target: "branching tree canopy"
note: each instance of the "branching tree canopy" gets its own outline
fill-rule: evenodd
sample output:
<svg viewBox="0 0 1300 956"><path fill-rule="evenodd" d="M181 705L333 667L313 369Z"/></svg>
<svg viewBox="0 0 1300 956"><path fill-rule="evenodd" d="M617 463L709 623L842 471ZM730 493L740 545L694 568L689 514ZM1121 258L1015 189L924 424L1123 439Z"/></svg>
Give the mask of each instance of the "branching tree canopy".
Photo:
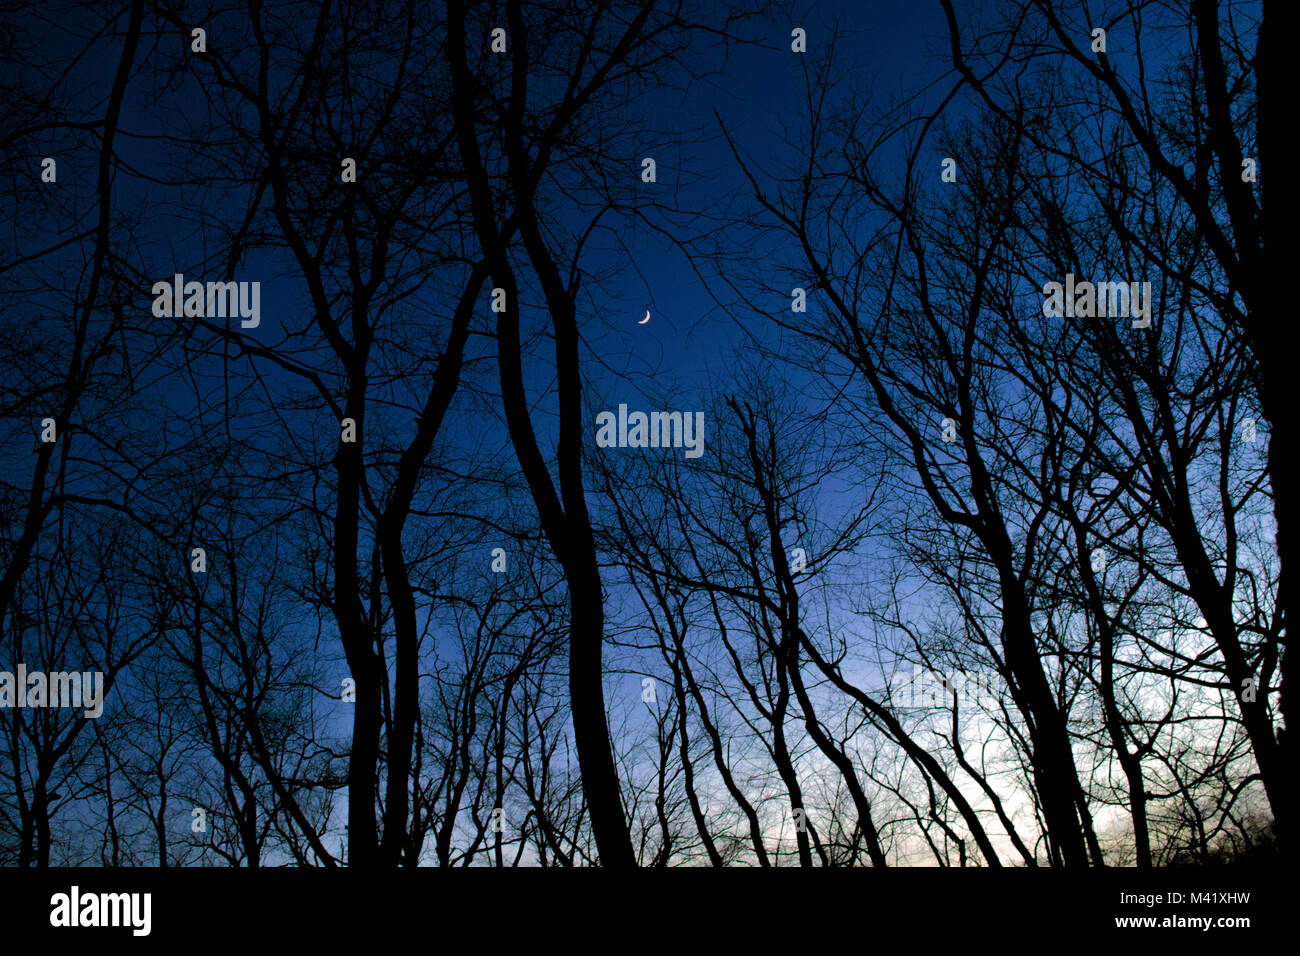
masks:
<svg viewBox="0 0 1300 956"><path fill-rule="evenodd" d="M1290 853L1295 839L1295 694L1286 641L1299 577L1284 299L1282 0L990 0L884 13L837 2L803 20L764 0L530 0L13 3L0 9L0 138L6 158L0 292L0 863L10 866L900 866L1151 867Z"/></svg>

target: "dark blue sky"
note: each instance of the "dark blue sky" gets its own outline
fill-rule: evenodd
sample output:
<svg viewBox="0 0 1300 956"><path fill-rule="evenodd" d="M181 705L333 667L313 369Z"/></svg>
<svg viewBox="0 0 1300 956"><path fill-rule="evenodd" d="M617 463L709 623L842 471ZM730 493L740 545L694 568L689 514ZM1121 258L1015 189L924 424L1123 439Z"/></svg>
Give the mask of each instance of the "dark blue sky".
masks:
<svg viewBox="0 0 1300 956"><path fill-rule="evenodd" d="M834 31L839 31L835 61L859 89L871 87L874 100L891 101L912 95L945 72L946 26L938 2L927 0L908 5L861 0L854 2L823 2L794 8L787 21L748 27L748 33L760 41L733 49L721 73L695 85L689 98L670 90L661 95L665 125L705 131L687 141L680 163L658 157L658 183L640 189L677 190L674 200L681 210L720 214L727 199L749 200L749 193L731 153L718 130L715 109L755 168L772 173L793 159L789 145L807 134L806 70L814 71ZM755 335L769 342L778 331L761 316L741 310L730 316L721 311L682 253L642 224L620 236L635 251L634 262L619 268L619 254L611 249L609 262L617 276L595 293L611 332L601 335L602 322L583 322L589 344L617 368L633 372L632 382L657 391L674 382L690 394L692 386L726 382L735 351ZM808 53L791 52L791 30L797 25L807 30ZM775 308L788 306L788 295L764 300ZM636 325L648 307L653 319L645 326ZM726 302L735 296L720 286L716 294ZM770 276L773 286L783 282L779 268ZM630 385L619 382L614 391L623 395ZM626 366L617 362L620 354L629 356Z"/></svg>

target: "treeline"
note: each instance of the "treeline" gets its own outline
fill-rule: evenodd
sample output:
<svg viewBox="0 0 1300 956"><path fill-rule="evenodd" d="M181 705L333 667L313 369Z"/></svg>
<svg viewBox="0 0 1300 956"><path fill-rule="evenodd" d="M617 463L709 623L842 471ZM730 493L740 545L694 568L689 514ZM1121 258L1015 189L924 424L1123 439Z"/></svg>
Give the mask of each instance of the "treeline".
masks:
<svg viewBox="0 0 1300 956"><path fill-rule="evenodd" d="M0 861L7 865L742 865L1161 866L1270 854L1288 847L1294 812L1285 618L1294 586L1278 219L1265 217L1265 175L1280 148L1275 3L1106 4L1021 0L941 7L946 62L924 66L910 95L869 97L850 42L826 29L793 38L787 14L766 5L659 2L252 3L233 7L134 1L113 7L16 3L5 10L0 136L7 159L0 404L0 671L103 672L104 715L51 706L0 706ZM628 328L599 308L638 232L666 237L715 298L727 369L688 388L647 392L626 356ZM807 106L763 154L723 110L711 131L664 126L661 96L733 81L728 56L753 46L787 48ZM595 415L634 397L646 407L704 411L704 454L596 447ZM260 322L252 328L204 306L158 317L152 288L178 274L203 282L260 282ZM647 173L643 158L689 156L704 136L726 153L728 174L678 191ZM1049 284L1109 293L1052 310Z"/></svg>

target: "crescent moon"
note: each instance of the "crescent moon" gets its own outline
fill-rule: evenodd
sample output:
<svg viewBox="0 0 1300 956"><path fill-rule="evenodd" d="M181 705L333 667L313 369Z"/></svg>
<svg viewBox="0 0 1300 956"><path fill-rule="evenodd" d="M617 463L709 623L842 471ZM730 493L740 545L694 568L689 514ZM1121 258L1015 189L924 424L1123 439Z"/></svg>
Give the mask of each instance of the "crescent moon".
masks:
<svg viewBox="0 0 1300 956"><path fill-rule="evenodd" d="M636 324L646 324L650 319L650 314L649 310L647 310L644 318Z"/></svg>

